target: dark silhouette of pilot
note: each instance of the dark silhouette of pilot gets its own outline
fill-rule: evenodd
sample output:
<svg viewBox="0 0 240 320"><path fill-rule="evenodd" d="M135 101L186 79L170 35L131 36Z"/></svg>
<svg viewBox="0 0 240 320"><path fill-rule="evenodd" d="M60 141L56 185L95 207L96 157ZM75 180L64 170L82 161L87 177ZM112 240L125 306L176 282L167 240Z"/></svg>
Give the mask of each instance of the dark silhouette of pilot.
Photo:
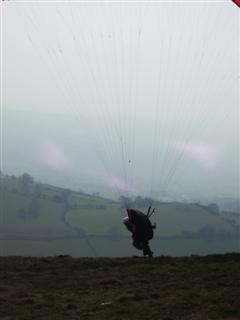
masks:
<svg viewBox="0 0 240 320"><path fill-rule="evenodd" d="M153 257L153 253L151 250L149 246L149 242L153 237L153 230L156 226L152 224L147 215L138 210L132 209L127 209L128 216L123 219L123 222L127 229L132 233L133 245L133 246L139 250L143 250L144 257L145 256Z"/></svg>

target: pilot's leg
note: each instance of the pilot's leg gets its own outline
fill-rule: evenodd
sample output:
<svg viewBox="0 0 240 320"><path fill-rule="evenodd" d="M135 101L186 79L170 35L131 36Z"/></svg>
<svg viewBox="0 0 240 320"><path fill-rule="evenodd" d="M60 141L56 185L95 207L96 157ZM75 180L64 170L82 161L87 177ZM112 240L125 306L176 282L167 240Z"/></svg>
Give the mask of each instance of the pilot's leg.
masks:
<svg viewBox="0 0 240 320"><path fill-rule="evenodd" d="M133 246L139 250L143 250L144 245L138 238L134 237L133 238Z"/></svg>
<svg viewBox="0 0 240 320"><path fill-rule="evenodd" d="M147 256L152 257L153 255L153 253L150 248L148 242L147 242L144 244L143 251L144 256Z"/></svg>

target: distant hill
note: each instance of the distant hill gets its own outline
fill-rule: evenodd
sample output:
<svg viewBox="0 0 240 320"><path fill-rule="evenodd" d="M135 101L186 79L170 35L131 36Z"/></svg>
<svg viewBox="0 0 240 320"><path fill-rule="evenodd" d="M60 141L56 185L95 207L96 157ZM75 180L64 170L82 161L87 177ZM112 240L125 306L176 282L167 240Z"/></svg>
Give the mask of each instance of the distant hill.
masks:
<svg viewBox="0 0 240 320"><path fill-rule="evenodd" d="M240 199L236 198L222 197L218 197L217 199L216 197L216 202L222 209L222 210L230 212L236 212L240 213Z"/></svg>
<svg viewBox="0 0 240 320"><path fill-rule="evenodd" d="M88 237L116 239L129 237L129 234L122 224L122 219L125 213L120 203L93 195L57 187L51 185L35 182L33 177L26 173L18 177L1 174L0 192L1 198L1 212L0 239L71 239ZM239 237L239 213L220 212L217 206L213 204L209 205L190 204L175 202L170 203L158 203L156 207L156 215L151 219L157 223L155 238L164 239L182 238L189 239L212 239L218 237L224 238L229 238ZM147 208L139 208L146 212Z"/></svg>

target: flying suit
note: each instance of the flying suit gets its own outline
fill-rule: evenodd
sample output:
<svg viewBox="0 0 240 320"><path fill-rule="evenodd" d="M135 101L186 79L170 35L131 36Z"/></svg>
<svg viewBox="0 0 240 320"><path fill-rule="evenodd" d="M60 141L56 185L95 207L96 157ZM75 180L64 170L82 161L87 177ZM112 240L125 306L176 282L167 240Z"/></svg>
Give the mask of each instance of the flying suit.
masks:
<svg viewBox="0 0 240 320"><path fill-rule="evenodd" d="M151 250L149 246L149 240L153 239L154 232L153 234L153 229L156 227L152 224L147 215L138 210L132 209L127 209L128 215L129 216L124 218L123 222L128 230L132 233L133 245L133 246L139 250L143 250L144 257L145 256L153 257L153 253Z"/></svg>

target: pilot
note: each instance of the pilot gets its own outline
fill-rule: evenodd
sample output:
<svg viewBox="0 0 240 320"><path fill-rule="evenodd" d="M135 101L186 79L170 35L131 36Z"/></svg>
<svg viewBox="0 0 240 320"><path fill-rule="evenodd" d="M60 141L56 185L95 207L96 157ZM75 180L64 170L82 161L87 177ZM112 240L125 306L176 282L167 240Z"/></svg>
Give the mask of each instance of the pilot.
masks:
<svg viewBox="0 0 240 320"><path fill-rule="evenodd" d="M146 256L152 257L153 256L153 252L151 250L149 246L149 240L151 240L152 239L154 234L152 230L156 228L155 224L154 226L149 219L148 215L146 215L140 211L139 210L131 209L127 209L128 216L123 219L123 222L127 229L132 233L133 245L133 246L139 250L143 250L143 255Z"/></svg>

